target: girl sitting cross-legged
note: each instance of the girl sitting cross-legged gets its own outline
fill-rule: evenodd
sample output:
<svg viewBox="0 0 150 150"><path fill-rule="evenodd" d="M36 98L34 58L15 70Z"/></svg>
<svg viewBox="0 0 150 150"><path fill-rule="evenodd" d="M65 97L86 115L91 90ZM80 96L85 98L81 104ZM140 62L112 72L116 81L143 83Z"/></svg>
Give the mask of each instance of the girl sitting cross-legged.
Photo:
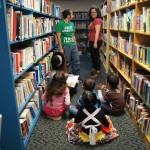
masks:
<svg viewBox="0 0 150 150"><path fill-rule="evenodd" d="M63 71L57 71L55 75L53 76L52 80L48 85L45 93L43 94L42 99L45 103L44 107L43 108L44 113L48 116L47 117L53 120L59 120L63 117L61 115L67 110L69 109L70 101L70 96L68 87L67 87L65 75Z"/></svg>
<svg viewBox="0 0 150 150"><path fill-rule="evenodd" d="M97 108L94 106L95 102L97 99L95 94L89 91L84 91L82 95L83 105L82 105L77 113L76 117L72 119L73 120L67 122L67 127L66 125L67 130L66 135L67 133L68 141L71 143L75 144L90 143L90 145L95 145L100 143L104 143L109 141L117 137L116 130L113 126L111 121L109 117L105 115L101 109L102 108Z"/></svg>

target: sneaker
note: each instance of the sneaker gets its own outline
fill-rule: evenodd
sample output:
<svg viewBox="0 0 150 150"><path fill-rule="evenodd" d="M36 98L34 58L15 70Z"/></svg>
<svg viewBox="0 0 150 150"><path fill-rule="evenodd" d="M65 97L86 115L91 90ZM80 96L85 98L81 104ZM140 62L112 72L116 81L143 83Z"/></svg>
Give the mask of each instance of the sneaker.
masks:
<svg viewBox="0 0 150 150"><path fill-rule="evenodd" d="M98 69L96 72L97 76L100 76L100 71Z"/></svg>
<svg viewBox="0 0 150 150"><path fill-rule="evenodd" d="M62 116L58 116L56 117L52 116L48 116L46 117L55 121L61 120L62 118Z"/></svg>

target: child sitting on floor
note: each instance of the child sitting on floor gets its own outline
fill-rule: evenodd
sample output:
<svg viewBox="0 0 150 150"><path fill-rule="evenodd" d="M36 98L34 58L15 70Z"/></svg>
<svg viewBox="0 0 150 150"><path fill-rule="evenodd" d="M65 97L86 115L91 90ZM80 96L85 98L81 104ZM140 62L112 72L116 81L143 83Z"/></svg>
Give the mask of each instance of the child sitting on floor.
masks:
<svg viewBox="0 0 150 150"><path fill-rule="evenodd" d="M87 78L83 83L83 91L89 91L95 94L97 98L97 100L94 105L96 109L97 108L100 107L101 103L95 90L94 91L95 85L95 80L90 78ZM77 108L76 107L72 104L70 105L69 110L71 114L76 115L78 111L78 109L77 109L78 108L82 106L83 104L82 96L81 94L78 100L77 99Z"/></svg>
<svg viewBox="0 0 150 150"><path fill-rule="evenodd" d="M116 75L112 74L109 74L107 77L107 84L105 85L99 85L97 86L98 94L99 97L102 103L101 104L101 108L106 114L113 115L119 115L123 113L124 112L125 102L125 101L122 94L118 88L117 87L119 83L119 79Z"/></svg>
<svg viewBox="0 0 150 150"><path fill-rule="evenodd" d="M59 120L63 117L61 115L67 110L68 110L70 103L70 97L69 90L67 86L64 72L60 71L57 71L55 75L53 76L52 80L48 85L46 91L42 97L42 99L45 103L45 106L43 108L44 113L46 114L48 118L55 120Z"/></svg>
<svg viewBox="0 0 150 150"><path fill-rule="evenodd" d="M67 134L69 142L75 144L90 143L90 145L95 145L100 143L104 143L109 141L117 137L116 130L113 126L111 121L109 117L105 115L101 109L102 108L97 108L94 106L97 100L96 95L93 93L89 91L84 91L82 95L83 105L80 107L78 112L75 118L70 121L67 122L67 127L66 125L67 130L66 134Z"/></svg>

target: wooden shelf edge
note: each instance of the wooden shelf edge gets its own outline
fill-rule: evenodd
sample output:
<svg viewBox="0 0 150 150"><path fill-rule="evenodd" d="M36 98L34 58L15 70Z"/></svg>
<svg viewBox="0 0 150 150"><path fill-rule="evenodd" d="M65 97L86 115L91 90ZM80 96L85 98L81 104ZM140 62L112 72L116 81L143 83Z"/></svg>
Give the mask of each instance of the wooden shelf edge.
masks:
<svg viewBox="0 0 150 150"><path fill-rule="evenodd" d="M143 133L142 132L138 126L134 117L127 106L126 105L126 109L132 121L136 127L139 134L143 140L146 144L148 149L150 149L150 141L148 139L147 135L146 135Z"/></svg>

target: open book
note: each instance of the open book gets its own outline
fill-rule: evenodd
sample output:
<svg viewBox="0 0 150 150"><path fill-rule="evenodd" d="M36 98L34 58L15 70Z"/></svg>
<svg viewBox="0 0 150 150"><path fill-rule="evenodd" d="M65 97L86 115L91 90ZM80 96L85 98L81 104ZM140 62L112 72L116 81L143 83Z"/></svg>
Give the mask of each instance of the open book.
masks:
<svg viewBox="0 0 150 150"><path fill-rule="evenodd" d="M67 81L66 81L68 86L73 88L73 86L74 88L77 82L78 84L78 81L79 75L71 75L73 76L68 76Z"/></svg>

